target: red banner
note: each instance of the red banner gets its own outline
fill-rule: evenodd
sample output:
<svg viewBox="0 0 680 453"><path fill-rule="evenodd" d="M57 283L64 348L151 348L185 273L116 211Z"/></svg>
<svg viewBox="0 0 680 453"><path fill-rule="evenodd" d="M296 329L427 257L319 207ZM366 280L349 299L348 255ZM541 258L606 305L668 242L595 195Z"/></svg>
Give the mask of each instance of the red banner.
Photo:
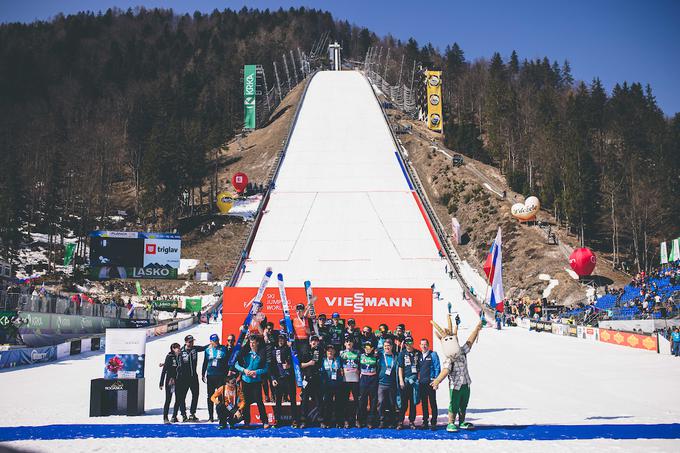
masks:
<svg viewBox="0 0 680 453"><path fill-rule="evenodd" d="M411 331L417 345L421 338L426 338L432 343L432 327L430 323L432 316L432 289L366 288L314 288L314 293L317 298L315 305L317 314L323 313L329 318L333 312L338 312L343 319L355 318L357 329L367 325L374 330L382 323L386 323L391 331L399 323L405 324L407 330ZM250 308L250 302L257 292L257 288L233 287L225 287L223 294L223 338L232 333L236 335ZM262 313L278 328L279 321L283 316L278 288L268 288L263 298ZM285 288L292 314L297 303L307 304L306 296L304 288Z"/></svg>
<svg viewBox="0 0 680 453"><path fill-rule="evenodd" d="M600 328L599 331L599 335L600 341L644 350L657 351L657 340L656 336L650 336L604 329Z"/></svg>

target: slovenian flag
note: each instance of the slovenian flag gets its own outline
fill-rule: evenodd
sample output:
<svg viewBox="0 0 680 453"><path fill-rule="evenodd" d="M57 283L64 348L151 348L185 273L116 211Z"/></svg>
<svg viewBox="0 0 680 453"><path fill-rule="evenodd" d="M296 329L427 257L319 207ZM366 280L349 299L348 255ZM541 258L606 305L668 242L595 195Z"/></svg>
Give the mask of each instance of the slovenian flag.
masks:
<svg viewBox="0 0 680 453"><path fill-rule="evenodd" d="M498 232L484 266L484 270L487 275L488 281L491 286L491 292L489 306L503 312L503 302L505 298L504 293L502 279L502 253L501 228L499 227Z"/></svg>

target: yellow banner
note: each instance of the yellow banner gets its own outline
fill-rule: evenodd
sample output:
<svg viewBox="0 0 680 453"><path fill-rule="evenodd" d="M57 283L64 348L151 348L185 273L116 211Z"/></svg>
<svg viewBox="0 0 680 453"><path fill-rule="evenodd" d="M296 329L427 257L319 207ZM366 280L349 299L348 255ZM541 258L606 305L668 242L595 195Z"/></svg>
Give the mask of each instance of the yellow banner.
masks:
<svg viewBox="0 0 680 453"><path fill-rule="evenodd" d="M428 108L427 125L430 130L442 132L443 126L442 104L441 89L441 71L435 71L425 70L427 90L427 104Z"/></svg>

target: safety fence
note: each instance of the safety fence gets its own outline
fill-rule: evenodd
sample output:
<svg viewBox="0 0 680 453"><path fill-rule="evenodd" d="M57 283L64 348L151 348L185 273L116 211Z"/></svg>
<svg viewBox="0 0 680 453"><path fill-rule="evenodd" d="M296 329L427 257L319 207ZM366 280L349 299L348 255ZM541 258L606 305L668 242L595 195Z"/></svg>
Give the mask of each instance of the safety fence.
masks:
<svg viewBox="0 0 680 453"><path fill-rule="evenodd" d="M414 60L410 75L404 73L404 60L402 59L396 84L390 84L386 79L389 62L389 50L383 62L382 58L382 49L372 45L368 50L361 66L362 69L374 88L379 90L394 106L415 119L418 115L418 111L416 73L416 63ZM405 85L409 82L409 86Z"/></svg>
<svg viewBox="0 0 680 453"><path fill-rule="evenodd" d="M91 303L87 301L74 301L70 295L46 292L36 295L4 291L0 291L0 310L12 310L24 312L47 313L67 315L74 315L113 318L130 318L129 310L114 303ZM131 319L151 319L151 312L142 307L134 307Z"/></svg>
<svg viewBox="0 0 680 453"><path fill-rule="evenodd" d="M405 85L398 86L389 84L383 77L376 72L369 69L365 73L368 78L371 82L374 88L379 89L382 94L391 102L393 106L414 118L416 118L418 114L416 91L409 88Z"/></svg>
<svg viewBox="0 0 680 453"><path fill-rule="evenodd" d="M0 369L15 368L23 366L48 363L89 352L105 350L105 334L98 334L86 337L71 339L56 345L31 348L27 347L20 347L0 346ZM160 337L189 327L199 321L199 317L195 315L181 320L174 320L167 323L154 326L144 326L139 328L146 328L146 337Z"/></svg>
<svg viewBox="0 0 680 453"><path fill-rule="evenodd" d="M602 328L588 326L567 324L523 318L517 321L517 325L532 331L549 333L561 336L567 336L589 341L606 343L665 354L670 354L670 342L659 333L649 334L613 330Z"/></svg>

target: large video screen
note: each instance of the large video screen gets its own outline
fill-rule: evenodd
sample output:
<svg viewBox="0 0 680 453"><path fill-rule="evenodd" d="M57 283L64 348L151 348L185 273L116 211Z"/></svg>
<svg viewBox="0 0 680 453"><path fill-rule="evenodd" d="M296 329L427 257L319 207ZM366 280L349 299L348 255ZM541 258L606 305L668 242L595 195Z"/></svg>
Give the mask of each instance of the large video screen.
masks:
<svg viewBox="0 0 680 453"><path fill-rule="evenodd" d="M171 233L148 233L104 231L95 231L90 233L90 273L92 277L98 279L121 278L176 278L180 262L181 250L181 236Z"/></svg>

